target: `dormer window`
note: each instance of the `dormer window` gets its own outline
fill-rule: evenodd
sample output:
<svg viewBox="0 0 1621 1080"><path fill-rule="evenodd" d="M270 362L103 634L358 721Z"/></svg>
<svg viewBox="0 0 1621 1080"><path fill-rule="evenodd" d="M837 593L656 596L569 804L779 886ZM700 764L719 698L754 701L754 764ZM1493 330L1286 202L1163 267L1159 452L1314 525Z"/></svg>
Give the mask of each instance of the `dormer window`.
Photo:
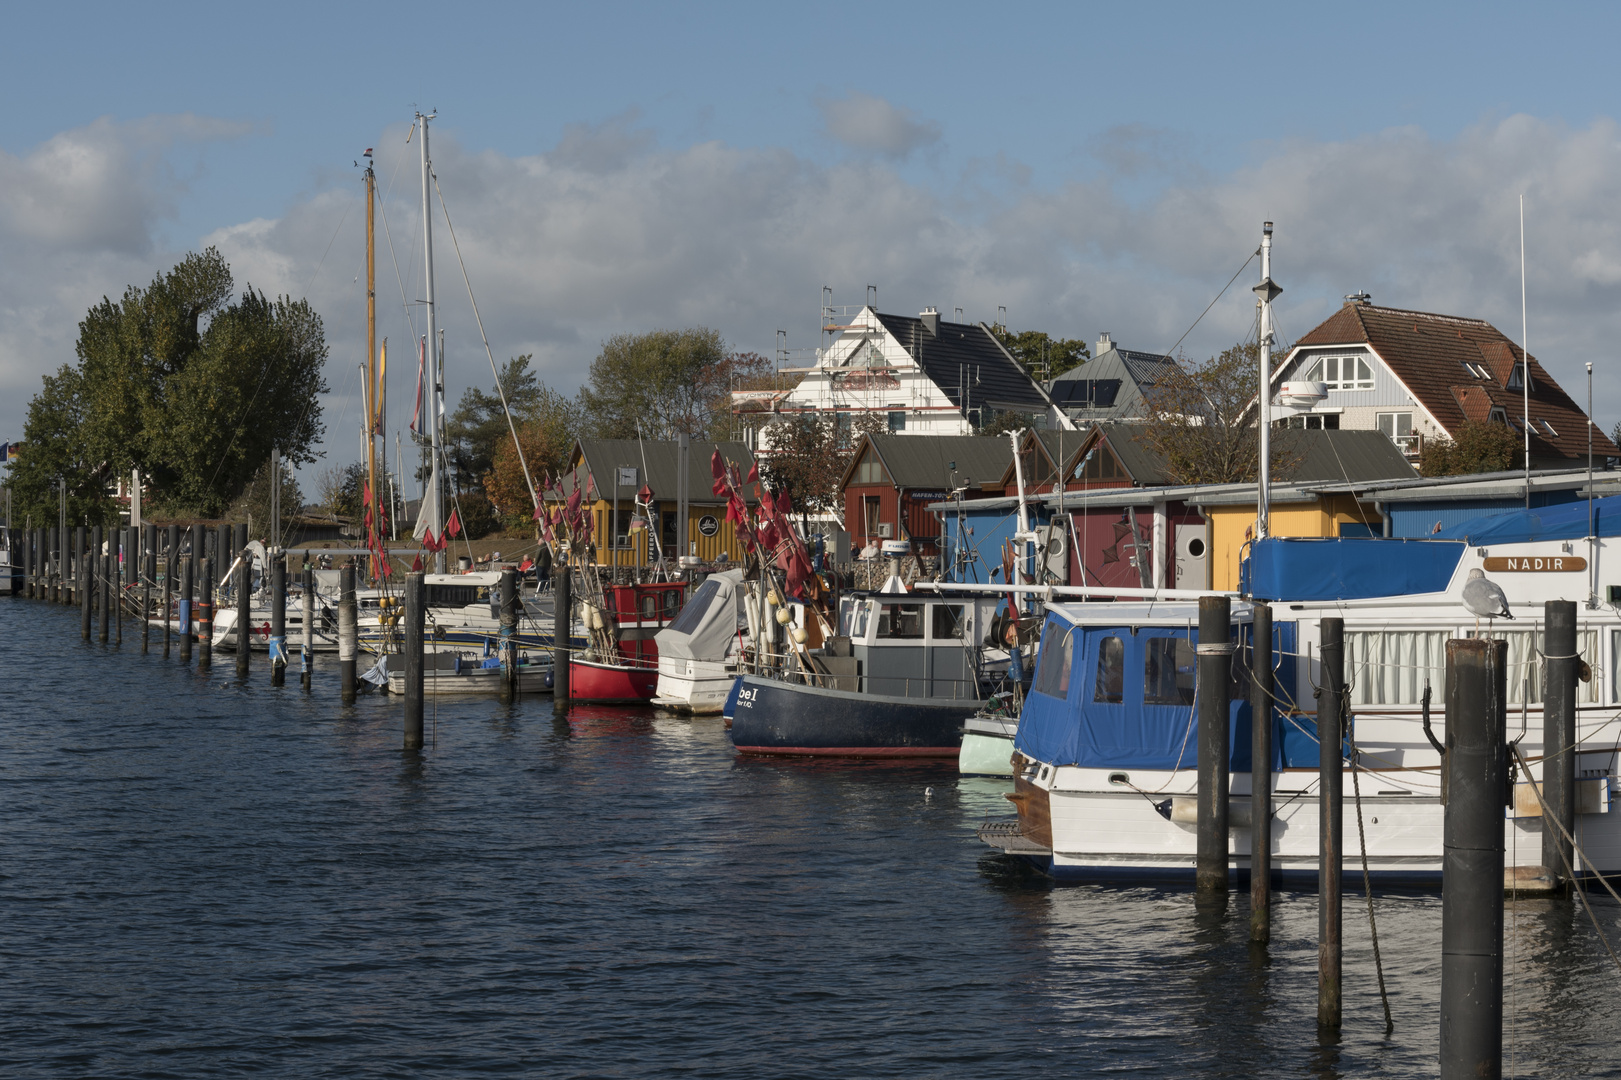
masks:
<svg viewBox="0 0 1621 1080"><path fill-rule="evenodd" d="M1490 410L1488 417L1489 422L1502 424L1510 427L1506 411L1500 407L1495 407Z"/></svg>
<svg viewBox="0 0 1621 1080"><path fill-rule="evenodd" d="M1371 366L1365 358L1358 356L1330 356L1322 358L1312 366L1305 378L1309 381L1325 382L1330 391L1370 390L1374 388L1373 372Z"/></svg>
<svg viewBox="0 0 1621 1080"><path fill-rule="evenodd" d="M1515 364L1509 376L1507 384L1507 389L1512 390L1521 390L1524 383L1524 377L1525 366L1523 362Z"/></svg>

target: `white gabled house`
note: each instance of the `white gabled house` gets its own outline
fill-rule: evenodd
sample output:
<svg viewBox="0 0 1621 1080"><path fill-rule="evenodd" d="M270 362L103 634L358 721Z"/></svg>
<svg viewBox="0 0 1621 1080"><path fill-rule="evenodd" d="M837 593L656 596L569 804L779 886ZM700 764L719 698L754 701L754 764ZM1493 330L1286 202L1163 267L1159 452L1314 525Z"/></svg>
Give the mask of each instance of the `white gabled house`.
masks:
<svg viewBox="0 0 1621 1080"><path fill-rule="evenodd" d="M736 391L733 396L734 411L747 414L789 417L807 413L833 415L840 426L848 428L860 416L880 416L889 433L968 436L1000 414L1014 414L1026 427L1073 426L1044 391L1009 354L986 324L945 322L933 307L914 317L883 314L868 306L852 317L792 390ZM770 453L768 434L761 452Z"/></svg>

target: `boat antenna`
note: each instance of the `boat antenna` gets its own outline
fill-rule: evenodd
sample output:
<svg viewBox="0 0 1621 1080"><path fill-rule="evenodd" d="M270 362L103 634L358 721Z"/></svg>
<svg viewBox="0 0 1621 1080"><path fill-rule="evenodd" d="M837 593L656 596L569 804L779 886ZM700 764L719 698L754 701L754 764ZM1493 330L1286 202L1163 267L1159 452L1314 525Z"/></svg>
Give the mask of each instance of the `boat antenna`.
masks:
<svg viewBox="0 0 1621 1080"><path fill-rule="evenodd" d="M1520 264L1522 284L1522 354L1521 371L1524 430L1525 460L1525 509L1531 509L1529 388L1530 384L1526 287L1525 229L1524 218L1524 197L1522 192L1519 198L1520 228Z"/></svg>
<svg viewBox="0 0 1621 1080"><path fill-rule="evenodd" d="M1258 475L1256 539L1267 538L1269 525L1270 467L1270 412L1271 374L1270 355L1274 336L1271 304L1281 290L1270 278L1273 223L1265 220L1260 251L1260 283L1252 290L1259 299L1258 388Z"/></svg>
<svg viewBox="0 0 1621 1080"><path fill-rule="evenodd" d="M1597 603L1595 578L1596 542L1593 514L1593 367L1592 362L1586 362L1587 386L1587 485L1588 525L1587 532L1589 543L1588 563L1589 583L1589 608L1595 608Z"/></svg>

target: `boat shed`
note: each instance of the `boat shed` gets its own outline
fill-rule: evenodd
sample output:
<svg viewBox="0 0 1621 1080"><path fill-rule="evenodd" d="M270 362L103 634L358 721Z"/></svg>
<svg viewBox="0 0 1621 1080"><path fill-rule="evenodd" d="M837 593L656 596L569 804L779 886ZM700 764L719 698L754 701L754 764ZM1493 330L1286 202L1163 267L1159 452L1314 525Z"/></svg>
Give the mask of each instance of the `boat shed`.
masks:
<svg viewBox="0 0 1621 1080"><path fill-rule="evenodd" d="M858 443L840 483L845 505L845 518L854 546L864 547L887 539L912 541L916 554L935 555L941 531L940 517L927 511L928 505L952 499L955 493L968 502L1002 493L1001 480L1014 454L1009 436L867 435Z"/></svg>
<svg viewBox="0 0 1621 1080"><path fill-rule="evenodd" d="M558 480L565 500L579 483L584 489L584 503L593 520L595 562L599 565L647 566L656 561L660 545L668 558L690 553L706 562L727 561L742 562L746 554L725 514L726 500L713 494L711 460L716 451L746 475L755 461L749 448L743 442L690 440L688 455L688 519L684 529L678 528L678 444L675 440L579 439L570 454L568 467ZM637 504L638 491L651 491L650 509L655 522L645 520ZM751 485L745 485L745 499L752 504L755 500ZM660 531L655 544L650 529L654 522ZM542 499L556 501L557 492L546 492Z"/></svg>
<svg viewBox="0 0 1621 1080"><path fill-rule="evenodd" d="M1525 472L1514 471L1446 477L1398 480L1358 486L1360 497L1372 501L1384 524L1382 535L1399 538L1419 538L1436 535L1468 520L1523 511L1528 506ZM1584 468L1535 471L1530 476L1529 505L1535 510L1585 500L1588 495L1588 473ZM1593 474L1593 494L1597 497L1621 493L1621 475L1613 471L1598 471Z"/></svg>

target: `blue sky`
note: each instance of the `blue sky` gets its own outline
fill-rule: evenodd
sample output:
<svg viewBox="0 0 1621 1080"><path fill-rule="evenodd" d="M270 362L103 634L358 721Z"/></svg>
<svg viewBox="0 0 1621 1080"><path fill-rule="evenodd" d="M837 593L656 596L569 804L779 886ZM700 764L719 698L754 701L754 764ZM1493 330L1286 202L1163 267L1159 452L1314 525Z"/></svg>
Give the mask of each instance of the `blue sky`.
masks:
<svg viewBox="0 0 1621 1080"><path fill-rule="evenodd" d="M821 284L853 303L874 283L886 310L961 306L978 319L1007 304L1010 324L1090 339L1104 329L1133 348L1169 347L1254 247L1261 217L1277 219L1283 331L1298 337L1359 287L1384 303L1486 317L1519 338L1516 195L1528 193L1533 348L1576 395L1581 362L1599 366L1601 423L1621 416L1621 372L1608 374L1621 306L1620 166L1611 58L1620 20L1613 7L1472 5L532 5L381 5L15 7L0 52L0 80L8 105L0 152L0 438L17 435L38 376L70 358L77 319L100 295L149 278L203 242L219 243L244 283L309 296L326 318L333 357L329 427L346 414L344 383L359 344L357 156L374 145L385 182L399 169L388 210L404 271L413 257L416 178L403 141L414 107L436 108L435 160L498 358L532 350L548 382L572 391L604 335L693 321L715 325L738 347L770 351L777 327L811 346ZM453 350L451 389L488 379L451 253L439 252L440 295ZM1186 342L1193 356L1241 338L1250 313L1236 289ZM397 302L386 333L407 334Z"/></svg>

